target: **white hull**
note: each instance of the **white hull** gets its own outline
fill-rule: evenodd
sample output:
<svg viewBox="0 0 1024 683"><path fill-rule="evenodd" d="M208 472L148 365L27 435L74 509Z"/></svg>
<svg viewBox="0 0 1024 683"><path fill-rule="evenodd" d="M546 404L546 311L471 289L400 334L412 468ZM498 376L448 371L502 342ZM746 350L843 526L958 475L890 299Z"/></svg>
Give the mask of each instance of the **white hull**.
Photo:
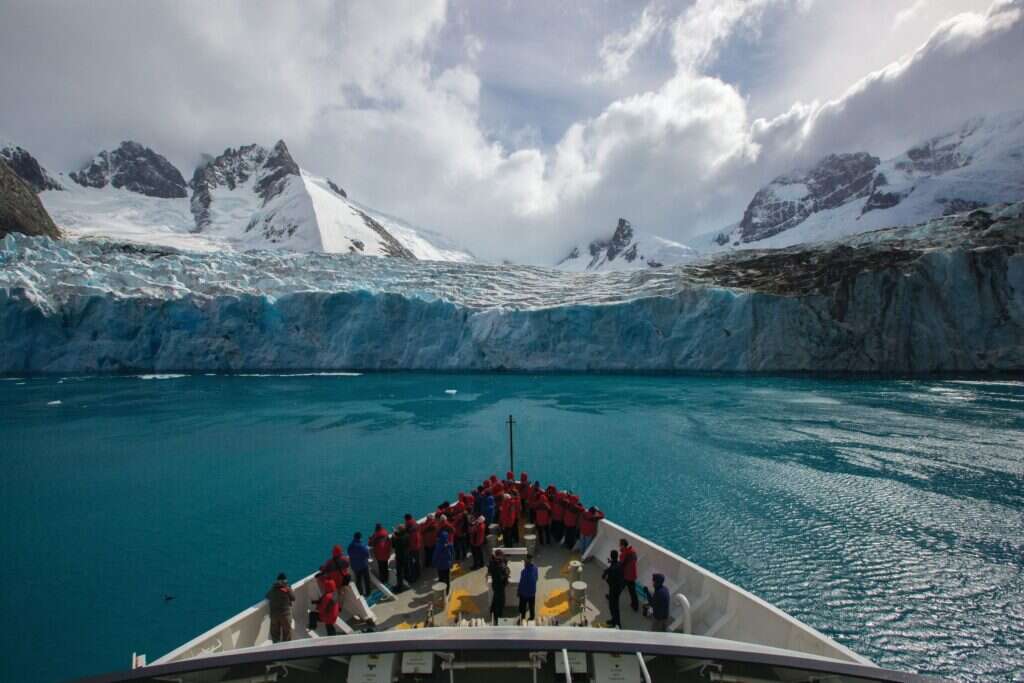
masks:
<svg viewBox="0 0 1024 683"><path fill-rule="evenodd" d="M596 537L584 557L591 558L599 565L623 537L637 550L640 581L648 581L653 572L664 574L673 598L670 630L676 633L723 641L774 648L796 654L871 666L871 662L763 600L689 561L607 520L601 520ZM263 600L154 661L151 666L209 657L251 648L261 650L294 648L298 642L318 637L304 629L305 610L319 595L315 578L311 575L292 585L296 596L293 643L271 644L269 637L270 622L267 601ZM345 620L353 616L382 622L350 585L345 589L342 615L338 625L341 633L352 633ZM385 610L388 603L382 602L377 607Z"/></svg>

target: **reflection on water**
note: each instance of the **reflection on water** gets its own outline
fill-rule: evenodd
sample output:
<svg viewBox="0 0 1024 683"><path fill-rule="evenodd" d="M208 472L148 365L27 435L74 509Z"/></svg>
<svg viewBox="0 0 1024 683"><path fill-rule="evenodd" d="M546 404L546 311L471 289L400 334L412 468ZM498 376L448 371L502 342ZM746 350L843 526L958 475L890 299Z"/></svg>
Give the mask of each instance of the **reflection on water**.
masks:
<svg viewBox="0 0 1024 683"><path fill-rule="evenodd" d="M8 584L22 587L0 598L5 613L26 616L0 626L5 641L25 643L27 657L3 662L0 678L54 680L121 666L132 649L156 656L255 601L278 570L301 577L355 530L425 509L506 465L505 416L517 418L517 464L535 477L572 487L614 519L731 579L882 664L971 680L1006 680L1024 671L1024 384L999 380L888 381L773 378L388 374L355 376L19 379L0 383L1 496L5 502L0 543ZM86 631L54 627L52 615L38 606L58 581L68 596L66 623L90 625ZM43 655L54 650L68 655L61 662Z"/></svg>

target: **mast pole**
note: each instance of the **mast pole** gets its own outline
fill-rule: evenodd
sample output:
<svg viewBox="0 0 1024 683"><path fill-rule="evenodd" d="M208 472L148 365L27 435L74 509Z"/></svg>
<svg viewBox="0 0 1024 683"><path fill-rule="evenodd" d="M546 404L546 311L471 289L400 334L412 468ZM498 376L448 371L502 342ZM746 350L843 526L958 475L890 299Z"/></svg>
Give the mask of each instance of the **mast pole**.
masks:
<svg viewBox="0 0 1024 683"><path fill-rule="evenodd" d="M510 414L507 421L509 432L509 447L510 469L515 474L514 457L513 432L513 426L515 422L512 415Z"/></svg>

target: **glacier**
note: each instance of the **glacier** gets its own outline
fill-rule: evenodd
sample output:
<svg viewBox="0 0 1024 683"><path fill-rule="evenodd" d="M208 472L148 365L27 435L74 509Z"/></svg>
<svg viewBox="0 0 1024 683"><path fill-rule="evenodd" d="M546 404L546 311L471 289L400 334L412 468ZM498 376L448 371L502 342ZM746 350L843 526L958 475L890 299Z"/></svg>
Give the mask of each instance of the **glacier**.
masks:
<svg viewBox="0 0 1024 683"><path fill-rule="evenodd" d="M734 253L676 267L612 273L569 273L538 267L412 261L352 255L266 251L204 253L88 238L60 242L11 234L0 243L0 373L195 372L421 369L425 370L831 372L923 373L953 371L1019 371L1024 366L1024 203L940 218L922 225L881 230L826 244Z"/></svg>

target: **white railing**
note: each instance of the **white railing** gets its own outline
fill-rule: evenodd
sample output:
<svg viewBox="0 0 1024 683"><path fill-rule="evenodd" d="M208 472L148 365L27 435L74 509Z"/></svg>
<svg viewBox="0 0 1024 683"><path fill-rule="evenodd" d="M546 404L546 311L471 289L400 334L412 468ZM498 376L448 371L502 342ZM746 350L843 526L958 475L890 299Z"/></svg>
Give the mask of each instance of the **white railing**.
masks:
<svg viewBox="0 0 1024 683"><path fill-rule="evenodd" d="M700 635L757 644L865 664L871 662L754 595L689 561L605 519L600 521L597 535L584 555L584 559L593 558L604 566L611 550L618 550L620 539L625 538L638 554L638 585L650 585L653 573L664 574L669 591L674 597L670 623L673 630Z"/></svg>
<svg viewBox="0 0 1024 683"><path fill-rule="evenodd" d="M262 645L270 643L270 626L269 603L264 599L151 663L160 664L221 652ZM321 596L315 578L315 574L311 574L291 586L296 597L293 607L293 640L308 638L306 618L312 602ZM342 633L352 633L351 629L344 619L353 615L365 620L375 620L375 615L364 599L355 589L354 584L342 588L342 610L337 626Z"/></svg>

